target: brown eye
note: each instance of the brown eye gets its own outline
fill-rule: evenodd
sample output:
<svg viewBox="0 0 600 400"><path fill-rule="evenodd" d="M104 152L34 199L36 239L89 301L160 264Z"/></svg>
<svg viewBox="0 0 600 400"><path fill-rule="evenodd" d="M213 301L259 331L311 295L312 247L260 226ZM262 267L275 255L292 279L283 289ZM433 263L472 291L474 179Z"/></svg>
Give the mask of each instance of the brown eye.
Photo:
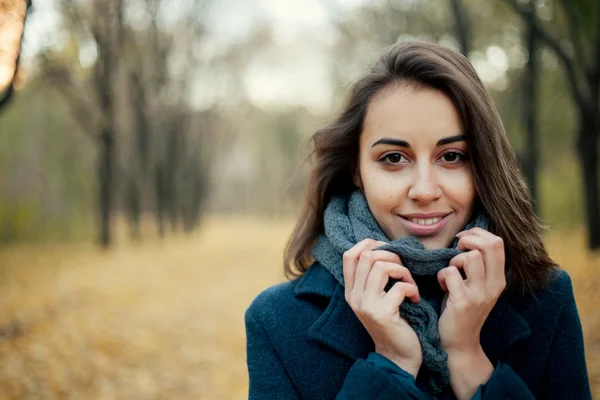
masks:
<svg viewBox="0 0 600 400"><path fill-rule="evenodd" d="M457 152L450 152L446 153L441 157L443 161L451 163L456 163L462 161L467 158L465 156Z"/></svg>
<svg viewBox="0 0 600 400"><path fill-rule="evenodd" d="M401 161L402 157L399 153L392 153L386 156L387 160L391 163L398 163Z"/></svg>
<svg viewBox="0 0 600 400"><path fill-rule="evenodd" d="M408 161L406 157L400 153L396 152L392 152L382 156L378 161L379 163L387 165L394 165L407 163Z"/></svg>

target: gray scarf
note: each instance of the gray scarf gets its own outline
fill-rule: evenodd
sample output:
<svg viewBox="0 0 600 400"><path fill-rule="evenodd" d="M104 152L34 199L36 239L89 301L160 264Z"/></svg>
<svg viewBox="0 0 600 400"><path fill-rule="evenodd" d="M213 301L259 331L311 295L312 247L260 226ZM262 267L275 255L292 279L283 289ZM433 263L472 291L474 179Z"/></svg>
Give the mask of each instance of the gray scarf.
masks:
<svg viewBox="0 0 600 400"><path fill-rule="evenodd" d="M447 362L447 353L441 348L438 327L439 311L443 294L437 283L437 294L428 298L423 292L418 279L434 279L439 270L448 266L449 261L462 251L456 250L457 240L455 240L451 248L428 250L414 237L406 237L390 242L370 212L367 202L363 194L357 190L348 197L342 196L334 196L327 206L324 215L325 234L319 236L312 253L315 260L328 270L343 287L344 284L342 254L359 242L368 238L389 243L377 249L399 254L404 266L408 268L419 286L421 297L420 303L413 303L408 300L403 302L400 308L400 312L413 328L421 342L423 357L423 366L428 374L428 383L434 395L439 395L449 383L449 372ZM479 227L488 230L488 220L482 215L477 215L465 228ZM394 282L389 282L385 290L388 290Z"/></svg>

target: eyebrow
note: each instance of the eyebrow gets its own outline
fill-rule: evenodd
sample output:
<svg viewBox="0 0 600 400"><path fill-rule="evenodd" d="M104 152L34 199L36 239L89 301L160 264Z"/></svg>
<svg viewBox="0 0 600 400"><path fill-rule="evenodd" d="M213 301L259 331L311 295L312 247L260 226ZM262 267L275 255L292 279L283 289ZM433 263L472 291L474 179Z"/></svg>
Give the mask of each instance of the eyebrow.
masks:
<svg viewBox="0 0 600 400"><path fill-rule="evenodd" d="M391 145L409 148L412 146L406 141L397 139L387 138L382 138L373 143L372 148L378 145ZM455 135L438 140L436 147L444 145L461 141L466 141L466 135Z"/></svg>

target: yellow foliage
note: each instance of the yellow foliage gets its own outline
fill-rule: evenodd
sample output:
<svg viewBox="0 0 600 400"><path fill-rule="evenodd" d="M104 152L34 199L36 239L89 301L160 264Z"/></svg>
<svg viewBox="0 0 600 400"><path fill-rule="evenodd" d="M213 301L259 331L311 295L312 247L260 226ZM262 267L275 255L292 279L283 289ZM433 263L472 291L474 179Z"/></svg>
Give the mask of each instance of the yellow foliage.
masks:
<svg viewBox="0 0 600 400"><path fill-rule="evenodd" d="M0 242L5 241L10 241L35 236L34 228L40 225L37 223L38 211L38 206L32 201L19 201L17 204L5 202L0 199Z"/></svg>
<svg viewBox="0 0 600 400"><path fill-rule="evenodd" d="M139 245L121 244L111 252L103 253L90 246L76 245L16 245L0 252L0 393L9 398L113 398L246 399L248 382L245 361L245 339L243 313L253 298L264 288L282 280L282 249L292 226L292 221L269 221L243 217L208 218L200 232L191 236L169 238L163 242L153 239ZM548 240L553 255L572 275L585 332L590 374L596 393L600 393L600 324L595 306L600 301L600 256L588 254L583 248L583 236L578 232L551 233Z"/></svg>

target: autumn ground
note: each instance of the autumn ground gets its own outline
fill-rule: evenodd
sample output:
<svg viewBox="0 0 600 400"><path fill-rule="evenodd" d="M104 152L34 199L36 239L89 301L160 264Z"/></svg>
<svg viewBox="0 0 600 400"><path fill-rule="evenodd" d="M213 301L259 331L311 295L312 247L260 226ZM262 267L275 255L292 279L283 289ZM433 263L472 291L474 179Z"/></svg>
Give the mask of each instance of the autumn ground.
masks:
<svg viewBox="0 0 600 400"><path fill-rule="evenodd" d="M87 246L19 246L0 250L0 398L152 399L156 398L247 399L243 312L256 294L265 287L283 279L281 268L281 251L291 227L290 222L260 220L249 218L208 219L197 235L172 238L162 242L151 238L140 245L120 244L117 249L105 254ZM600 255L591 255L583 251L583 238L580 233L549 234L548 241L552 254L571 274L584 327L590 376L596 393L600 396L600 314L595 307L600 303Z"/></svg>

